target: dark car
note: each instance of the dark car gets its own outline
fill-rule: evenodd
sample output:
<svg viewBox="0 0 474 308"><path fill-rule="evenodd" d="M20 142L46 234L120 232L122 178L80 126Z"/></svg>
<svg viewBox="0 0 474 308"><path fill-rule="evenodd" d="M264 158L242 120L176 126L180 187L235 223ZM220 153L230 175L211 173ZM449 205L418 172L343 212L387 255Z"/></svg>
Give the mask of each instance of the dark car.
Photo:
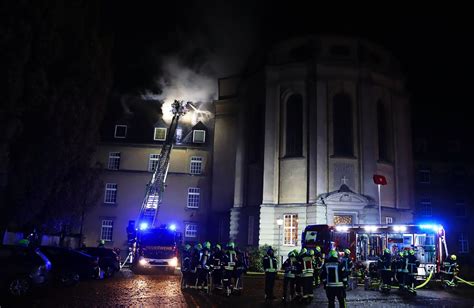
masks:
<svg viewBox="0 0 474 308"><path fill-rule="evenodd" d="M41 253L39 249L34 249L26 247L10 245L0 245L0 289L9 293L15 296L20 296L29 292L32 287L44 284L47 280L51 267L51 263L45 255Z"/></svg>
<svg viewBox="0 0 474 308"><path fill-rule="evenodd" d="M103 270L106 277L112 277L116 272L120 271L120 258L118 254L112 249L97 247L84 247L79 250L85 253L99 258L99 267Z"/></svg>
<svg viewBox="0 0 474 308"><path fill-rule="evenodd" d="M81 252L66 248L43 246L40 249L52 263L52 274L54 279L62 285L73 285L79 282L79 280L94 278L101 278L101 271L98 262L98 258Z"/></svg>

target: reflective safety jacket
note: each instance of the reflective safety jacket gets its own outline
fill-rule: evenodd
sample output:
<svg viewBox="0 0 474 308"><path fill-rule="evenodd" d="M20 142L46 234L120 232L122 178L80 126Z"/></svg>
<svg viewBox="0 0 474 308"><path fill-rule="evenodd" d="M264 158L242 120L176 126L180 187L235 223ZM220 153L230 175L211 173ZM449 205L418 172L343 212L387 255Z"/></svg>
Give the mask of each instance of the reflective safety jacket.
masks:
<svg viewBox="0 0 474 308"><path fill-rule="evenodd" d="M448 260L446 260L443 264L441 271L441 273L448 274L457 274L458 270L459 270L458 265L456 261Z"/></svg>
<svg viewBox="0 0 474 308"><path fill-rule="evenodd" d="M277 270L277 258L276 260L275 256L269 256L268 254L264 256L262 261L264 270L266 272L276 272Z"/></svg>
<svg viewBox="0 0 474 308"><path fill-rule="evenodd" d="M235 267L238 260L236 251L234 250L227 250L225 254L226 257L225 264L224 268L227 270L234 270Z"/></svg>
<svg viewBox="0 0 474 308"><path fill-rule="evenodd" d="M190 271L191 267L191 251L189 250L183 250L181 256L181 271L185 272Z"/></svg>
<svg viewBox="0 0 474 308"><path fill-rule="evenodd" d="M324 285L329 288L334 287L343 287L346 281L344 266L339 262L337 258L332 257L327 260L322 269L321 274L321 279Z"/></svg>
<svg viewBox="0 0 474 308"><path fill-rule="evenodd" d="M377 260L377 264L378 270L383 270L390 271L391 269L392 262L391 257L392 256L388 254L384 254Z"/></svg>
<svg viewBox="0 0 474 308"><path fill-rule="evenodd" d="M408 255L406 258L407 269L408 273L413 274L417 274L418 270L418 265L419 267L420 263L417 259L415 255Z"/></svg>
<svg viewBox="0 0 474 308"><path fill-rule="evenodd" d="M347 273L351 272L353 265L352 259L349 257L344 256L344 257L341 258L341 263L343 264L344 268Z"/></svg>
<svg viewBox="0 0 474 308"><path fill-rule="evenodd" d="M291 278L295 278L297 270L297 261L296 257L289 257L283 264L283 266L282 266L285 272L284 277Z"/></svg>
<svg viewBox="0 0 474 308"><path fill-rule="evenodd" d="M213 268L214 269L220 269L221 267L221 261L222 263L225 259L224 252L223 254L222 250L215 250L213 254L211 255L210 260L210 264Z"/></svg>
<svg viewBox="0 0 474 308"><path fill-rule="evenodd" d="M208 269L210 268L209 265L210 265L209 261L210 257L210 253L209 249L205 248L203 248L200 253L199 266L199 267L204 269Z"/></svg>
<svg viewBox="0 0 474 308"><path fill-rule="evenodd" d="M312 277L314 272L313 263L313 257L308 254L304 254L301 258L301 276L304 277Z"/></svg>

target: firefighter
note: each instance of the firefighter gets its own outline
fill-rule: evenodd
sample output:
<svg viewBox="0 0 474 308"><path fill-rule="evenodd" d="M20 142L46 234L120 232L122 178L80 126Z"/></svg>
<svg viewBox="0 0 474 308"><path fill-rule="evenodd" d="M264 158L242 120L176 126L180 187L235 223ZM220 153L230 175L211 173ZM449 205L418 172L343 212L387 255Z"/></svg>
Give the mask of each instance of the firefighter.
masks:
<svg viewBox="0 0 474 308"><path fill-rule="evenodd" d="M263 258L262 262L265 273L265 300L269 301L275 299L273 292L274 284L277 272L277 259L275 258L273 249L270 246L267 251L266 255Z"/></svg>
<svg viewBox="0 0 474 308"><path fill-rule="evenodd" d="M190 280L193 284L193 286L197 288L198 280L198 271L201 266L199 264L202 247L201 243L197 243L194 247L194 248L191 254L191 270L189 276Z"/></svg>
<svg viewBox="0 0 474 308"><path fill-rule="evenodd" d="M186 244L182 252L181 257L181 262L182 282L182 287L187 288L188 288L190 279L189 278L190 273L191 269L191 246L188 244Z"/></svg>
<svg viewBox="0 0 474 308"><path fill-rule="evenodd" d="M405 288L404 277L405 260L403 251L400 251L393 262L392 263L392 268L395 272L395 277L398 282L399 286L399 290L401 290L401 291Z"/></svg>
<svg viewBox="0 0 474 308"><path fill-rule="evenodd" d="M453 254L448 259L443 262L441 270L441 274L442 281L444 286L453 287L457 285L455 277L456 277L459 271L459 267L457 261L457 256Z"/></svg>
<svg viewBox="0 0 474 308"><path fill-rule="evenodd" d="M303 263L302 259L304 254L306 254L307 250L306 248L300 248L302 249L298 252L296 249L297 267L295 282L295 297L298 298L302 298L303 294L303 280L302 275L303 267Z"/></svg>
<svg viewBox="0 0 474 308"><path fill-rule="evenodd" d="M406 264L407 264L407 269L408 269L406 282L407 286L407 291L412 294L416 295L415 286L414 287L415 281L415 277L417 274L420 263L417 259L415 252L412 248L408 252Z"/></svg>
<svg viewBox="0 0 474 308"><path fill-rule="evenodd" d="M313 288L312 290L314 280L313 276L314 272L313 263L313 258L310 253L310 251L306 251L301 257L301 282L303 290L303 300L306 301L311 302L313 298Z"/></svg>
<svg viewBox="0 0 474 308"><path fill-rule="evenodd" d="M226 295L230 297L231 290L233 285L232 283L232 279L234 276L234 272L237 260L237 255L235 251L235 246L234 242L229 242L226 247L226 251L224 255L223 253L224 260L223 265L224 263L224 268L222 282L223 280L223 286L226 290Z"/></svg>
<svg viewBox="0 0 474 308"><path fill-rule="evenodd" d="M297 268L297 262L296 255L294 251L289 251L287 260L283 263L282 267L284 271L283 292L283 296L282 301L285 302L290 301L295 298L295 280Z"/></svg>
<svg viewBox="0 0 474 308"><path fill-rule="evenodd" d="M243 273L244 274L247 270L248 264L247 265L248 259L247 261L246 253L243 251L237 246L236 249L236 254L237 258L236 267L234 271L235 287L236 290L241 290L242 288L242 282L241 278Z"/></svg>
<svg viewBox="0 0 474 308"><path fill-rule="evenodd" d="M224 252L223 252L220 244L216 244L214 247L212 254L211 253L210 263L212 270L212 280L215 288L221 288L222 286L222 270L221 265L222 263L225 259Z"/></svg>
<svg viewBox="0 0 474 308"><path fill-rule="evenodd" d="M341 263L343 264L345 273L345 277L347 282L349 281L349 277L352 271L353 267L353 262L350 255L351 253L352 252L348 249L346 249L345 248L343 257L341 259Z"/></svg>
<svg viewBox="0 0 474 308"><path fill-rule="evenodd" d="M210 262L209 264L210 254L211 244L209 241L205 241L207 242L204 242L202 250L200 252L198 270L198 289L207 288L208 284L208 277L210 269Z"/></svg>
<svg viewBox="0 0 474 308"><path fill-rule="evenodd" d="M392 263L392 259L390 249L386 248L385 248L382 256L378 259L377 263L378 269L380 272L381 279L380 290L382 293L386 293L390 292L391 286L392 271L391 267Z"/></svg>
<svg viewBox="0 0 474 308"><path fill-rule="evenodd" d="M322 267L324 263L324 258L322 253L321 252L321 248L318 246L316 246L315 249L314 260L313 265L314 263L314 276L313 274L314 281L314 285L315 287L319 287L320 285L320 275Z"/></svg>
<svg viewBox="0 0 474 308"><path fill-rule="evenodd" d="M105 248L105 240L100 240L98 246L96 247L101 248Z"/></svg>
<svg viewBox="0 0 474 308"><path fill-rule="evenodd" d="M346 307L346 294L345 287L346 283L343 278L345 273L344 266L339 262L338 258L338 254L336 250L331 250L329 253L329 257L323 266L321 273L321 277L328 300L328 307L335 307L335 298L337 297L340 307Z"/></svg>

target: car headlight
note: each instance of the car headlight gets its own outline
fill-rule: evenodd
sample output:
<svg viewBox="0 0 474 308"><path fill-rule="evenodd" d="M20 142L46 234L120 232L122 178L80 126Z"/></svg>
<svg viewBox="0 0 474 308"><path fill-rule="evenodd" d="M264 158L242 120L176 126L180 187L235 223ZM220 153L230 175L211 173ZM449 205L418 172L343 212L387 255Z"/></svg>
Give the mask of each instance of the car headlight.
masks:
<svg viewBox="0 0 474 308"><path fill-rule="evenodd" d="M140 258L139 263L140 265L144 266L148 264L147 260L143 258Z"/></svg>
<svg viewBox="0 0 474 308"><path fill-rule="evenodd" d="M177 267L178 265L178 261L177 257L174 257L174 259L173 257L169 263L169 265L173 267Z"/></svg>

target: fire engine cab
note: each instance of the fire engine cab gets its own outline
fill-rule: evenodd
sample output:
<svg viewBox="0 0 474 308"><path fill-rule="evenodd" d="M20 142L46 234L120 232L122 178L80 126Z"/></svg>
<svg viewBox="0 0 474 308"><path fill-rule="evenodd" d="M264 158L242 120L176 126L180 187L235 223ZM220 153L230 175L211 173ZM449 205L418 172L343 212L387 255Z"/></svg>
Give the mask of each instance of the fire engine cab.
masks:
<svg viewBox="0 0 474 308"><path fill-rule="evenodd" d="M419 225L353 225L349 226L341 225L334 226L324 225L310 225L305 228L302 235L302 246L309 249L320 245L323 252L327 253L331 249L342 251L347 248L350 249L353 259L362 262L368 267L371 262L375 262L382 253L385 248L391 249L392 255L396 255L400 251L414 248L417 258L421 263L418 269L418 276L425 276L433 269L437 274L440 270L440 267L448 254L445 238L445 230L440 224L421 224Z"/></svg>

